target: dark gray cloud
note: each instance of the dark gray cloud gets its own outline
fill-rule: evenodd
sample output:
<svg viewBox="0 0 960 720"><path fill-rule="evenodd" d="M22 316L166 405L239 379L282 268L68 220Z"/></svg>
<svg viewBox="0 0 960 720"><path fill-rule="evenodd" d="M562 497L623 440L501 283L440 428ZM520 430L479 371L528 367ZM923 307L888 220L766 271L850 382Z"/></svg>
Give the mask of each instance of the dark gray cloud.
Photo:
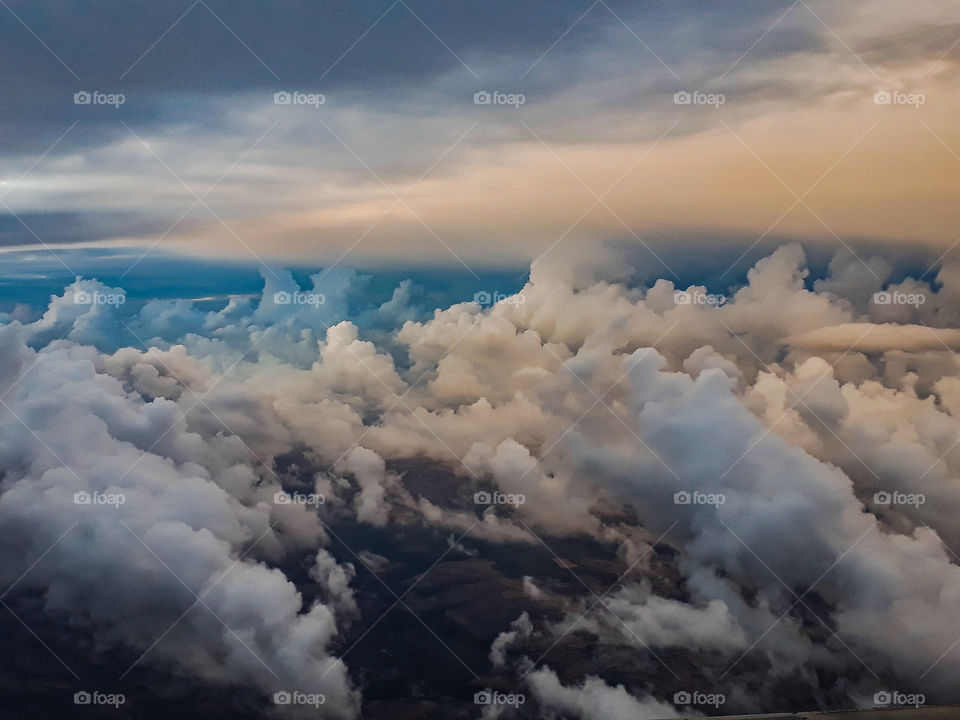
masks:
<svg viewBox="0 0 960 720"><path fill-rule="evenodd" d="M123 235L148 235L152 233L160 234L170 224L161 220L150 220L137 213L73 212L52 212L44 213L28 212L15 214L0 211L0 246L28 245L38 242L37 237L50 244L72 244L107 239Z"/></svg>
<svg viewBox="0 0 960 720"><path fill-rule="evenodd" d="M57 152L101 143L120 132L116 119L138 127L165 125L216 127L219 118L209 105L236 94L287 88L350 93L383 108L415 90L431 86L440 76L451 74L447 103L489 82L507 83L532 95L546 95L598 76L591 55L612 41L621 60L608 69L629 86L629 77L639 70L638 88L655 78L676 84L654 53L682 75L712 55L731 65L787 4L751 2L721 9L708 2L638 4L615 0L594 7L573 1L522 3L499 2L397 3L392 2L247 4L220 2L194 3L186 0L175 3L99 3L82 7L50 2L11 2L0 31L0 101L3 105L0 135L6 142L4 155L45 149L72 121L82 121ZM803 29L773 31L771 41L756 49L757 54L811 49L820 40ZM125 93L127 102L119 109L74 106L73 93L79 90ZM634 100L628 90L618 99L622 104Z"/></svg>

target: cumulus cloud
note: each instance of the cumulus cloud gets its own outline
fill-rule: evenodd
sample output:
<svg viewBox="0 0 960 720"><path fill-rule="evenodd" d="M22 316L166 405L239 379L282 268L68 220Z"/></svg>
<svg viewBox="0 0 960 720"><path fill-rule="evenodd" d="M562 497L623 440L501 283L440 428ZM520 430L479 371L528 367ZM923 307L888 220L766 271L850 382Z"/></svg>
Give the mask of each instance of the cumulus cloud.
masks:
<svg viewBox="0 0 960 720"><path fill-rule="evenodd" d="M506 652L508 647L518 639L522 639L530 636L533 631L533 627L528 614L525 612L511 623L509 630L499 634L491 646L489 656L490 661L494 667L500 667L504 665L506 661Z"/></svg>
<svg viewBox="0 0 960 720"><path fill-rule="evenodd" d="M933 286L910 278L883 288L892 270L883 259L866 258L876 276L844 260L831 263L826 276L812 282L802 247L788 244L755 264L743 286L725 289L726 303L678 302L677 297L707 297L711 288L658 279L639 286L614 251L590 265L537 264L518 301L484 308L470 301L418 315L413 287L405 284L384 307L352 315L347 298L353 275L318 274L304 290L286 272L267 279L262 297L202 312L188 302L130 307L74 304L73 292L114 292L96 281L76 280L34 324L8 319L0 329L0 379L8 389L0 454L5 469L0 509L13 574L20 558L35 558L76 520L62 547L79 565L44 565L22 581L45 594L49 608L90 627L106 627L103 638L141 648L154 640L135 616L163 625L200 594L237 636L197 609L149 656L161 661L183 652L196 673L217 682L243 676L267 692L282 680L323 689L333 711L349 716L359 701L346 670L329 649L340 628L361 618L353 593L354 571L326 551L321 519L358 521L387 534L416 524L436 531L471 556L466 540L538 550L575 539L611 544L644 579L626 578L610 588L605 607L577 622L597 639L704 654L737 671L793 676L817 689L817 670L845 674L844 694L862 693L873 671L945 694L959 666L942 629L957 624L960 575L947 547L959 545L954 491L960 467L960 392L955 309L960 277L955 265L942 267ZM489 658L503 672L530 637L537 607L557 611L543 626L559 641L594 598L564 596L542 578L526 574L516 589L531 607L495 639ZM556 713L657 713L664 708L591 677L567 686L540 667L528 676L543 705ZM308 557L320 601L308 608L279 567L284 557ZM652 581L644 559L659 536L675 555L676 580L669 589ZM888 318L871 298L878 291L924 294L924 302ZM272 502L284 483L328 496L322 509ZM79 491L125 494L120 508L75 507L71 497ZM430 487L392 464L414 461L445 469ZM272 302L281 293L325 293L328 302L309 308ZM114 585L129 572L148 590L114 603ZM473 494L489 486L523 503L476 503ZM164 563L144 563L145 543ZM391 561L368 553L381 570ZM886 501L897 492L916 502Z"/></svg>
<svg viewBox="0 0 960 720"><path fill-rule="evenodd" d="M604 607L610 612L594 614L584 622L584 616L588 608L574 608L555 629L563 634L573 629L588 630L607 639L622 638L629 642L635 641L641 647L671 647L694 648L700 650L717 649L729 652L748 647L747 636L722 599L711 600L701 607L674 599L660 597L651 593L648 583L624 586L604 599ZM588 607L593 604L592 599L587 599Z"/></svg>
<svg viewBox="0 0 960 720"><path fill-rule="evenodd" d="M384 460L373 451L357 446L344 459L339 466L345 471L353 474L360 486L360 490L355 500L356 519L377 526L386 525L389 509L383 500L386 492L384 485L386 476Z"/></svg>
<svg viewBox="0 0 960 720"><path fill-rule="evenodd" d="M649 697L638 699L633 696L621 685L611 687L598 677L587 676L580 686L564 686L550 668L546 667L530 674L528 679L531 689L546 711L556 717L566 714L587 720L649 720L677 717L678 713L672 706Z"/></svg>
<svg viewBox="0 0 960 720"><path fill-rule="evenodd" d="M214 684L251 683L266 695L285 688L325 694L330 717L354 717L359 701L344 668L327 650L339 631L333 611L321 602L306 607L293 584L272 564L284 556L324 543L323 531L302 507L275 513L267 488L260 489L250 452L235 438L201 435L191 429L175 402L160 396L147 400L112 376L97 371L97 354L92 348L61 342L37 352L26 347L26 329L15 324L0 328L6 378L0 452L5 470L0 498L0 521L6 540L1 550L4 584L41 592L47 612L92 631L100 647L124 645L147 662L177 667ZM335 600L342 604L344 575L322 554L327 577L323 578Z"/></svg>

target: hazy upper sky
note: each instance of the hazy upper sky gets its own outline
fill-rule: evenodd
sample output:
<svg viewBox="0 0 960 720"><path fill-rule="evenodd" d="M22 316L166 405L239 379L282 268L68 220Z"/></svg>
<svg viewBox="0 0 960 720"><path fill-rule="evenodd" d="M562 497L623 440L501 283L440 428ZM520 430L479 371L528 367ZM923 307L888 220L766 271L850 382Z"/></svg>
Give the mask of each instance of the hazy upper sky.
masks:
<svg viewBox="0 0 960 720"><path fill-rule="evenodd" d="M960 4L938 0L678 2L499 2L451 1L231 3L214 0L132 3L106 2L82 8L60 2L13 0L0 9L0 247L102 243L252 260L358 265L432 263L477 267L525 264L557 249L587 254L592 243L617 239L642 247L652 268L669 276L678 255L720 249L758 253L787 238L855 249L867 242L918 248L937 259L960 237L960 142L955 103L960 40ZM275 102L277 92L300 93L289 105Z"/></svg>

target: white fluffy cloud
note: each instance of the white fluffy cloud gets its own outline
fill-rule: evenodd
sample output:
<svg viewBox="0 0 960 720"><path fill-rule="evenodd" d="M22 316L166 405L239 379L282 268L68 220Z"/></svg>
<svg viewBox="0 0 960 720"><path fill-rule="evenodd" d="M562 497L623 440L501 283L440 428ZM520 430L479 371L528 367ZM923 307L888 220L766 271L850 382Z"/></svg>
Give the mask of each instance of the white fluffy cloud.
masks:
<svg viewBox="0 0 960 720"><path fill-rule="evenodd" d="M0 522L5 540L0 551L3 582L17 586L42 592L47 612L92 631L99 646L125 645L149 663L177 664L208 682L252 684L267 694L283 689L324 693L329 717L353 717L359 701L343 666L327 650L338 629L333 612L323 603L304 608L297 589L272 563L286 555L324 544L324 535L315 518L302 508L275 508L268 488L259 488L251 454L237 438L195 433L175 402L161 396L147 401L110 375L98 372L96 350L62 342L36 353L25 346L25 330L15 325L0 328L6 391L0 423L0 461L5 469L0 504ZM327 584L334 596L342 598L343 589L334 587L338 571L327 562ZM92 497L94 502L77 505L77 497Z"/></svg>
<svg viewBox="0 0 960 720"><path fill-rule="evenodd" d="M548 718L569 715L586 720L655 720L679 716L673 706L648 697L638 699L629 694L622 685L611 687L599 678L588 675L580 686L564 686L550 668L546 667L530 674L528 680L534 694L543 706Z"/></svg>
<svg viewBox="0 0 960 720"><path fill-rule="evenodd" d="M810 284L802 248L790 245L761 260L725 304L675 303L673 282L660 279L644 290L625 283L626 270L604 260L593 267L535 266L520 303L460 303L414 320L410 287L365 319L403 324L369 337L362 318L347 318L348 275L313 276L314 287L328 302L312 308L273 304L273 293L299 291L289 273L268 279L260 303L235 301L219 313L201 313L189 303L150 304L129 314L70 302L73 291L110 291L94 281L78 280L33 324L0 327L0 379L8 390L0 455L4 468L0 512L10 558L34 558L77 520L63 547L82 559L41 567L22 581L46 593L49 605L138 648L153 641L131 617L165 619L191 597L160 563L144 563L139 536L198 594L212 587L208 602L244 643L198 608L155 656L184 651L198 673L217 681L243 675L267 690L277 684L265 664L290 683L319 684L345 716L358 706L345 669L325 651L339 623L356 619L351 569L332 560L317 516L301 506L274 506L274 458L296 450L328 501L323 511L386 529L412 521L479 540L538 547L540 538L576 536L618 542L624 556L637 556L638 531L660 535L676 548L685 592L661 598L647 584L629 581L610 594L607 612L582 627L607 639L625 625L646 645L718 652L733 662L746 649L784 671L809 672L819 665L851 670L851 688L868 668L915 683L934 693L949 688L960 664L949 633L960 616L960 573L946 546L959 546L956 489L960 467L960 369L954 353L960 269L943 267L934 286L907 279L894 288L926 296L926 302L892 319L870 299L884 284L848 261L833 261L828 277ZM661 712L664 708L593 679L565 687L546 669L529 675L543 704L557 713ZM414 458L444 464L460 482L440 499L415 492L388 464ZM292 552L309 553L325 603L306 609L275 563ZM483 483L525 498L524 504L477 511L471 496ZM79 490L124 493L128 501L118 509L75 507L71 495ZM505 629L493 650L494 664L509 667L509 653L530 632L525 624ZM798 597L817 606L826 642L791 614ZM145 589L117 609L112 588L131 572ZM923 503L876 503L878 492L924 495ZM714 501L677 503L676 493L701 493ZM542 600L548 593L529 578L526 597ZM881 279L892 272L882 259L867 259ZM553 628L560 634L583 603ZM214 586L255 540L254 549Z"/></svg>

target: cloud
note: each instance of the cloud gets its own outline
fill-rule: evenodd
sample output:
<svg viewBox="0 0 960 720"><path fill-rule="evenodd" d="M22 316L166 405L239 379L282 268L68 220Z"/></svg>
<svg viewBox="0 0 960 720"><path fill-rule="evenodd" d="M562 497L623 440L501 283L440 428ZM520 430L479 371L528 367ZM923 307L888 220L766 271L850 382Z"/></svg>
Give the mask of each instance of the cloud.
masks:
<svg viewBox="0 0 960 720"><path fill-rule="evenodd" d="M574 629L588 630L610 642L622 638L643 648L677 647L702 650L717 649L727 652L747 649L747 635L739 625L722 599L711 600L702 607L652 594L648 583L622 586L603 601L609 613L595 614L590 621L583 622L587 608L574 608L554 629L561 634ZM588 599L588 607L594 603Z"/></svg>
<svg viewBox="0 0 960 720"><path fill-rule="evenodd" d="M96 351L61 341L36 353L26 347L27 330L16 323L0 328L7 391L0 453L5 469L0 506L0 521L6 540L2 549L5 585L40 592L49 615L94 632L101 648L122 645L152 664L174 667L216 685L250 684L266 695L283 688L325 693L330 717L354 717L359 702L345 669L327 650L338 631L332 610L320 602L305 608L297 589L274 564L287 555L324 543L319 523L303 509L274 513L267 488L259 488L250 453L242 444L221 435L202 435L189 428L174 401L159 396L147 401L95 367ZM342 605L344 575L323 555L331 595Z"/></svg>
<svg viewBox="0 0 960 720"><path fill-rule="evenodd" d="M933 351L949 352L960 347L960 330L935 328L918 325L908 325L857 323L849 323L841 325L820 328L785 338L784 342L796 348L824 352L840 352L853 351L874 353L895 350L910 352Z"/></svg>
<svg viewBox="0 0 960 720"><path fill-rule="evenodd" d="M494 641L490 649L489 657L491 664L495 667L502 667L506 661L506 652L510 645L518 639L522 639L530 636L533 631L533 627L528 614L525 612L510 624L510 630L500 633Z"/></svg>
<svg viewBox="0 0 960 720"><path fill-rule="evenodd" d="M174 32L166 33L179 14L152 2L118 19L106 9L70 19L39 4L21 9L24 19L74 71L74 77L18 22L4 29L3 39L17 60L0 77L0 89L10 100L5 129L10 165L30 171L30 183L11 180L5 202L31 229L8 215L2 245L36 245L37 239L106 241L145 248L161 237L160 247L248 260L379 263L419 261L480 267L527 262L556 245L641 238L672 266L673 243L653 243L651 237L671 233L685 249L707 237L739 235L741 251L758 237L799 238L833 247L838 236L858 252L862 239L921 246L937 257L953 243L957 214L948 202L951 176L944 168L944 146L957 147L950 100L955 18L929 1L915 15L859 0L840 9L822 0L790 8L751 2L725 14L702 2L680 8L612 2L586 11L570 3L484 15L466 1L418 13L436 37L402 4L383 10L280 12L266 22L256 10L209 4L231 31L202 4L188 10ZM73 93L95 84L128 97L120 109L74 105ZM520 109L474 105L473 94L483 89L526 94ZM326 94L321 108L275 105L272 95L282 89ZM726 102L720 107L676 105L675 92L723 92ZM922 107L876 105L877 91L923 93ZM217 216L191 204L202 187ZM624 77L623 57L646 71ZM847 38L857 55L838 45L836 37ZM492 203L489 187L506 188ZM732 177L743 192L726 192ZM901 148L893 166L887 148ZM117 79L150 49L123 80Z"/></svg>
<svg viewBox="0 0 960 720"><path fill-rule="evenodd" d="M409 285L379 310L346 302L355 273L317 275L302 289L287 272L265 275L263 294L210 312L187 300L99 306L72 303L73 292L116 294L117 288L79 278L32 324L9 320L0 328L0 377L9 389L0 456L6 470L0 509L13 574L75 522L58 557L24 577L23 586L43 593L49 609L84 627L104 627L104 642L145 649L156 639L150 629L172 623L201 594L243 643L200 606L147 657L158 664L185 652L192 672L216 684L243 677L266 694L282 684L319 688L345 717L358 708L359 693L331 649L341 628L366 620L354 595L354 570L328 552L321 523L360 522L389 538L422 526L472 556L502 544L530 554L561 543L600 543L646 579L623 577L608 589L607 610L578 621L600 647L634 642L691 656L719 674L732 665L734 690L790 675L820 703L869 691L871 671L910 682L930 667L920 686L932 697L949 693L956 664L941 630L955 619L960 576L945 547L958 543L954 486L960 469L957 358L922 337L949 339L959 275L947 265L932 286L908 277L887 288L927 293L912 323L878 322L870 298L885 283L836 260L820 282L811 282L803 248L788 244L762 260L719 303L677 302L675 282L660 277L640 286L614 248L593 263L536 265L519 301L482 307L467 301L413 317L404 311L422 300ZM531 603L517 625L497 628L490 657L501 673L513 673L512 655L526 652L535 625L556 640L596 599L524 569L516 593ZM530 674L551 713L661 711L658 705L584 675L565 686L545 669ZM319 602L306 608L283 563L305 557ZM271 302L275 292L328 294L330 303L309 309ZM659 536L674 557L662 582L654 582L648 553ZM118 508L74 506L73 492L124 493ZM279 488L326 496L318 509L272 501ZM831 340L861 326L876 334L876 345L839 349ZM523 503L475 503L473 494L490 487ZM131 574L145 590L114 604L118 585ZM877 502L880 492L925 496L926 502ZM824 670L845 677L843 688L820 688L818 677ZM689 284L685 297L704 297L712 288Z"/></svg>
<svg viewBox="0 0 960 720"><path fill-rule="evenodd" d="M358 447L351 450L340 466L345 471L353 474L360 486L360 491L355 500L356 515L358 520L382 527L387 523L389 508L384 504L385 488L385 461L374 452L365 448Z"/></svg>
<svg viewBox="0 0 960 720"><path fill-rule="evenodd" d="M544 668L530 673L528 681L534 694L547 711L560 714L572 714L584 720L629 720L633 719L646 720L677 717L678 713L673 707L649 697L637 700L621 685L611 687L598 677L587 676L580 686L564 686L550 668Z"/></svg>

